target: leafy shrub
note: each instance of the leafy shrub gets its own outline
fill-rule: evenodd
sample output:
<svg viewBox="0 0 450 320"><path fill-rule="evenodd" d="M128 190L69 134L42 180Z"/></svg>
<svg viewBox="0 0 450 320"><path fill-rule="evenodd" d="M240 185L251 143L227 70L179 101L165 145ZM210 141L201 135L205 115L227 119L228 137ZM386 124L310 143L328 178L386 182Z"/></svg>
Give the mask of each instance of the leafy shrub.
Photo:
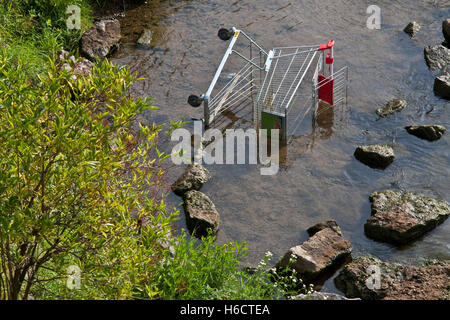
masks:
<svg viewBox="0 0 450 320"><path fill-rule="evenodd" d="M148 100L130 98L128 91L135 78L125 69L104 62L94 68L90 76L73 81L69 72L58 70L52 62L47 75L40 75L38 83L31 85L20 59L13 62L2 48L0 54L0 185L0 297L14 299L25 298L48 279L41 278L40 269L52 270L53 278L66 276L67 262L75 263L98 279L110 279L98 284L98 292L105 292L105 297L127 295L132 283L138 283L145 273L131 270L151 266L160 249L159 241L170 231L171 215L166 215L164 204L147 195L150 189L162 187L158 178L164 173L159 165L165 155L155 156L156 139L161 126L141 127L135 134L130 128L136 116L144 110L153 108ZM145 226L137 224L138 219L145 219L149 222ZM94 293L92 298L104 294ZM123 284L116 287L117 280Z"/></svg>
<svg viewBox="0 0 450 320"><path fill-rule="evenodd" d="M302 293L308 293L306 286L300 288L296 283L296 278L285 276L286 270L278 274L275 269L266 269L271 256L270 252L265 255L254 272L250 273L242 268L240 262L248 253L245 244L236 243L228 243L221 246L214 244L215 237L210 235L199 241L188 239L186 235L182 234L171 242L173 250L167 251L158 268L154 278L153 287L150 291L155 295L151 296L146 292L142 292L140 297L166 299L211 300L236 300L283 299L287 296Z"/></svg>

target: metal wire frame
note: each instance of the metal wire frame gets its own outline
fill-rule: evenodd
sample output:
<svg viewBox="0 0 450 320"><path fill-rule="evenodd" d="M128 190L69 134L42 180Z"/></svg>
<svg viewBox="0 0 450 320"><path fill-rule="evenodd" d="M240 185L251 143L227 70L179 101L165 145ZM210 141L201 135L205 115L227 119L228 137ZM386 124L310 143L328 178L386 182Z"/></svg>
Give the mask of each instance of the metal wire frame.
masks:
<svg viewBox="0 0 450 320"><path fill-rule="evenodd" d="M303 46L299 47L278 47L269 52L268 61L266 65L267 72L258 96L254 115L255 123L255 127L259 127L261 112L266 111L282 115L287 116L290 107L297 94L299 88L302 83L305 76L317 54L318 46Z"/></svg>
<svg viewBox="0 0 450 320"><path fill-rule="evenodd" d="M331 75L330 78L322 80L315 85L313 96L315 97L315 113L317 113L318 93L319 89L327 84L332 81L334 81L333 88L333 104L331 107L340 105L341 104L347 104L348 100L348 67L343 67L336 72Z"/></svg>
<svg viewBox="0 0 450 320"><path fill-rule="evenodd" d="M261 82L264 72L264 66L267 59L267 51L241 30L233 28L234 36L227 50L224 55L211 83L206 93L202 96L204 100L204 122L205 128L214 124L218 115L225 111L241 105L250 97L252 101L246 104L253 109L254 105L253 100L253 95L259 92ZM217 82L225 66L232 70L237 70L229 81L223 86L218 85ZM246 43L247 52L243 53L236 49L236 44L241 35ZM239 57L240 62L230 61L229 56L234 56Z"/></svg>
<svg viewBox="0 0 450 320"><path fill-rule="evenodd" d="M208 104L209 112L209 119L210 123L214 122L218 114L239 105L244 101L251 97L253 93L257 93L259 89L260 79L259 73L254 74L255 68L254 63L259 58L254 58L253 61L247 63L210 99Z"/></svg>
<svg viewBox="0 0 450 320"><path fill-rule="evenodd" d="M348 88L348 67L344 67L332 74L328 78L318 82L318 76L320 69L323 73L323 65L319 62L323 60L319 58L317 66L312 79L313 87L313 91L309 100L307 94L301 95L297 95L298 98L302 98L306 101L305 108L300 109L295 119L291 120L286 116L288 143L291 141L295 133L307 115L310 111L312 107L314 107L313 118L317 118L322 112L326 111L330 108L334 108L340 105L347 105L348 99L347 86ZM318 109L319 99L318 93L320 88L332 81L334 81L333 90L333 105L329 105L327 108L323 109L319 113ZM293 123L293 127L289 125Z"/></svg>

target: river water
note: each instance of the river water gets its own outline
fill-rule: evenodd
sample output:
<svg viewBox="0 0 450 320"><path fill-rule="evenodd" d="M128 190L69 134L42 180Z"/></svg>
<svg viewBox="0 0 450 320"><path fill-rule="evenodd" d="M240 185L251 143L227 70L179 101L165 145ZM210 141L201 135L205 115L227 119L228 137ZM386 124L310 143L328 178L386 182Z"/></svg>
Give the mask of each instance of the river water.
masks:
<svg viewBox="0 0 450 320"><path fill-rule="evenodd" d="M427 68L423 54L423 47L442 43L441 23L450 16L450 0L402 0L343 1L329 0L238 0L154 1L129 10L121 20L123 37L121 49L112 57L115 63L128 66L145 79L133 87L136 97L154 97L153 103L160 109L144 112L145 121L158 123L202 117L202 108L194 109L186 103L188 95L205 92L228 44L217 38L218 28L235 26L242 29L265 47L326 43L330 39L335 39L335 63L338 68L347 65L351 71L347 107L330 115L328 125L313 131L309 122L309 133L295 139L289 147L289 164L273 176L262 176L257 165L207 165L214 177L201 188L214 202L221 216L217 244L233 241L246 242L250 253L245 263L255 264L268 250L274 254L273 263L291 247L308 239L306 229L313 224L329 219L335 219L342 229L344 237L351 241L355 256L370 254L383 260L417 264L426 259L450 259L450 225L448 221L412 244L401 248L370 240L364 234L363 225L370 215L369 193L387 188L404 189L441 197L450 202L450 135L446 134L439 141L431 143L408 134L402 127L411 124L440 124L450 128L450 103L433 95L434 74ZM352 154L359 144L392 143L396 160L384 171L371 169L356 160ZM402 112L388 118L379 118L374 110L394 98L404 98L409 104ZM366 27L368 5L378 5L381 9L382 21L381 30L371 30ZM136 49L136 40L145 28L153 30L152 50ZM401 30L413 19L423 27L413 40ZM180 207L179 229L185 227L180 198L172 194L167 198L168 207ZM170 182L174 181L183 171L184 166L171 169ZM324 290L337 292L331 277L324 285Z"/></svg>

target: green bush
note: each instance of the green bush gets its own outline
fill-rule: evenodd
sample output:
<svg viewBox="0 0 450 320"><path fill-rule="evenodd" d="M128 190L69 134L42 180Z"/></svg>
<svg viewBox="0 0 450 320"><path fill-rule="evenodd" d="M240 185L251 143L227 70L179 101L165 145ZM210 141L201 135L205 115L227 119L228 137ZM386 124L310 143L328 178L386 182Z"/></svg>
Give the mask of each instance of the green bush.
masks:
<svg viewBox="0 0 450 320"><path fill-rule="evenodd" d="M155 295L151 297L148 292L141 292L140 298L149 298L187 300L238 300L283 299L287 296L302 293L308 293L310 289L303 285L296 284L297 279L290 270L290 276L286 276L288 269L278 273L274 268L267 270L267 264L271 257L270 251L265 255L254 272L250 273L243 268L240 262L248 253L245 244L236 243L228 243L221 246L214 244L215 237L210 235L199 240L190 239L184 233L171 241L172 251L166 251L164 257L158 266L153 283L149 291Z"/></svg>
<svg viewBox="0 0 450 320"><path fill-rule="evenodd" d="M86 0L23 0L15 1L8 0L0 3L0 16L1 22L0 31L0 35L3 41L13 46L19 45L22 47L29 47L31 52L43 53L48 55L52 53L53 47L49 49L44 43L50 38L57 42L59 47L63 47L69 51L76 51L82 34L86 30L92 25L92 22L90 1ZM78 5L81 10L81 30L72 30L68 29L66 23L69 16L66 12L69 5Z"/></svg>
<svg viewBox="0 0 450 320"><path fill-rule="evenodd" d="M69 4L79 4L83 9L84 27L89 25L89 7L86 0L7 0L0 4L0 299L25 299L31 296L42 299L279 299L291 293L292 279L265 270L269 256L264 257L256 273L249 275L241 270L240 261L247 253L245 246L237 243L217 246L212 235L197 242L183 234L171 240L171 225L177 214L167 212L163 200L153 195L165 191L163 162L168 156L157 149L157 141L163 125L140 126L138 131L131 129L138 115L144 110L153 108L149 99L133 99L128 90L136 79L126 68L117 67L106 61L96 64L91 75L73 80L71 72L59 69L54 60L57 50L74 48L81 34L67 31L65 7ZM80 271L78 290L67 285L73 265ZM174 122L169 130L179 127L182 123Z"/></svg>
<svg viewBox="0 0 450 320"><path fill-rule="evenodd" d="M72 262L95 277L89 280L104 279L97 283L97 293L93 292L91 298L129 296L128 290L147 274L138 268L150 268L150 261L160 251L158 243L170 230L171 215L166 215L163 203L148 195L149 189L162 187L159 177L164 173L159 165L164 156L155 150L157 136L162 127L140 127L138 134L132 134L130 127L141 112L152 107L149 100L131 98L127 91L135 79L126 69L104 62L94 68L91 76L81 77L76 81L71 80L71 73L58 70L53 61L47 75L40 75L38 83L30 85L28 76L20 59L10 59L5 49L0 49L0 259L0 297L10 299L25 298L48 280L41 277L40 269L51 270L56 278L66 276L67 263ZM136 220L144 218L150 222L145 226L138 226Z"/></svg>

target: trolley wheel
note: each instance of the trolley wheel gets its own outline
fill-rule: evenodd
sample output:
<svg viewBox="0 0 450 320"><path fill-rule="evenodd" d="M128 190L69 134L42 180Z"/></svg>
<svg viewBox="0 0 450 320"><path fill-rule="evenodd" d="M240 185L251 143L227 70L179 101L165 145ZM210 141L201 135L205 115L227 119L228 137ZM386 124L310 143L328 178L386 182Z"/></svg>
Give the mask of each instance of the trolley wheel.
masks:
<svg viewBox="0 0 450 320"><path fill-rule="evenodd" d="M195 95L190 95L188 98L188 104L195 108L199 107L202 103L203 101L204 100Z"/></svg>
<svg viewBox="0 0 450 320"><path fill-rule="evenodd" d="M233 36L233 32L229 30L222 28L218 31L218 36L221 40L226 41L228 41Z"/></svg>

